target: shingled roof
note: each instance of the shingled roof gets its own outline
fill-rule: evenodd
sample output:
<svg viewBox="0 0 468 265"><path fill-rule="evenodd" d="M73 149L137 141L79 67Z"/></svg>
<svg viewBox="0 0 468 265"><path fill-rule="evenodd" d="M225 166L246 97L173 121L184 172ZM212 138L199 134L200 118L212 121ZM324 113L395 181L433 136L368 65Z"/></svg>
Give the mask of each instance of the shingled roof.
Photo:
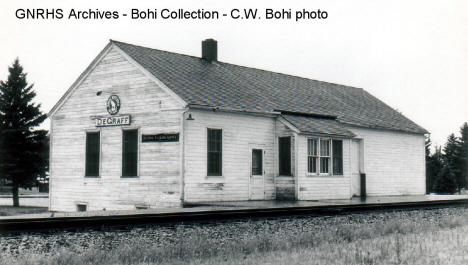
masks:
<svg viewBox="0 0 468 265"><path fill-rule="evenodd" d="M190 105L198 105L214 107L220 107L250 111L262 111L283 110L287 112L309 113L317 115L336 116L339 122L362 127L393 130L422 134L428 132L395 110L362 89L262 70L220 62L212 63L202 58L158 50L115 41L111 41L118 47L151 73Z"/></svg>
<svg viewBox="0 0 468 265"><path fill-rule="evenodd" d="M356 135L349 130L340 122L336 120L329 118L325 118L313 117L304 115L284 114L280 114L284 119L292 124L303 133L321 134L332 135L347 137L355 137Z"/></svg>

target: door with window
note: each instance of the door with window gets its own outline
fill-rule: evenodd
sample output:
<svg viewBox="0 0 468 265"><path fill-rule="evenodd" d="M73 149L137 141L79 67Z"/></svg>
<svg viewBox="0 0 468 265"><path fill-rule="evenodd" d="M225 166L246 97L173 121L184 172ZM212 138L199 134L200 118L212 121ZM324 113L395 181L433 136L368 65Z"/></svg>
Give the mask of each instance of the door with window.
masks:
<svg viewBox="0 0 468 265"><path fill-rule="evenodd" d="M250 194L249 198L252 200L263 200L264 198L264 159L264 150L260 148L251 148L251 157L250 180L250 184L249 191L250 189Z"/></svg>

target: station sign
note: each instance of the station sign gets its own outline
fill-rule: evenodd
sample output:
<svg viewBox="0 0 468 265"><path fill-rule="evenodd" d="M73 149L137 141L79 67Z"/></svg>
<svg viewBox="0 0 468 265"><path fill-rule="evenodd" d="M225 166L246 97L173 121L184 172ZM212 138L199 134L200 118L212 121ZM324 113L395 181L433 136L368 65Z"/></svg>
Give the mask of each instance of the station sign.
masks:
<svg viewBox="0 0 468 265"><path fill-rule="evenodd" d="M142 142L178 142L179 140L179 133L174 133L176 134L150 134L152 135L147 134L143 134L142 137Z"/></svg>
<svg viewBox="0 0 468 265"><path fill-rule="evenodd" d="M130 125L131 123L131 119L130 115L125 115L123 116L115 116L103 117L99 117L95 119L95 126L98 127L111 126L115 126Z"/></svg>

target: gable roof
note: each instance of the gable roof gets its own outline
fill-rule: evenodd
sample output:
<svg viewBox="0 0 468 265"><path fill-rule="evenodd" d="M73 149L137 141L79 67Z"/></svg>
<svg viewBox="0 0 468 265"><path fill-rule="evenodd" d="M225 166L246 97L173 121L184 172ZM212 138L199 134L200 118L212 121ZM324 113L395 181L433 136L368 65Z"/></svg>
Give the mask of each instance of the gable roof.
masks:
<svg viewBox="0 0 468 265"><path fill-rule="evenodd" d="M114 44L173 91L190 105L197 105L215 107L222 107L247 111L265 111L280 110L329 116L336 116L339 122L352 125L371 128L394 130L416 133L428 133L427 131L384 103L362 89L257 69L220 62L212 63L201 58L153 49L110 40Z"/></svg>

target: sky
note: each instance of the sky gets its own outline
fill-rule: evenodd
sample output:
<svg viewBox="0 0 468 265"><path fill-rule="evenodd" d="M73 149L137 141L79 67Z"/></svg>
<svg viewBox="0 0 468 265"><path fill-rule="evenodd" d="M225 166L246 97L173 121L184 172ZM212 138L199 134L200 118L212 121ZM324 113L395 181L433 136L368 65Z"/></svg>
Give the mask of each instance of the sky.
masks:
<svg viewBox="0 0 468 265"><path fill-rule="evenodd" d="M374 1L370 0L298 1L144 1L106 1L51 1L18 0L0 2L0 80L6 80L9 67L17 57L28 74L28 83L33 83L37 94L35 101L42 104L42 111L47 113L111 39L143 46L195 56L201 56L201 41L211 37L218 41L218 61L279 72L334 83L357 87L364 89L430 132L433 144L444 145L449 134L459 135L460 128L468 119L468 1ZM131 19L131 9L158 11L159 16L162 9L194 11L201 9L228 15L217 20L169 19ZM18 9L63 9L63 19L19 19L16 15ZM71 11L90 11L119 11L119 19L76 19L67 17ZM232 9L257 9L260 19L234 19L230 16ZM326 11L328 18L295 20L295 11ZM291 19L266 19L266 9L278 11L291 9ZM42 127L48 128L48 120Z"/></svg>

